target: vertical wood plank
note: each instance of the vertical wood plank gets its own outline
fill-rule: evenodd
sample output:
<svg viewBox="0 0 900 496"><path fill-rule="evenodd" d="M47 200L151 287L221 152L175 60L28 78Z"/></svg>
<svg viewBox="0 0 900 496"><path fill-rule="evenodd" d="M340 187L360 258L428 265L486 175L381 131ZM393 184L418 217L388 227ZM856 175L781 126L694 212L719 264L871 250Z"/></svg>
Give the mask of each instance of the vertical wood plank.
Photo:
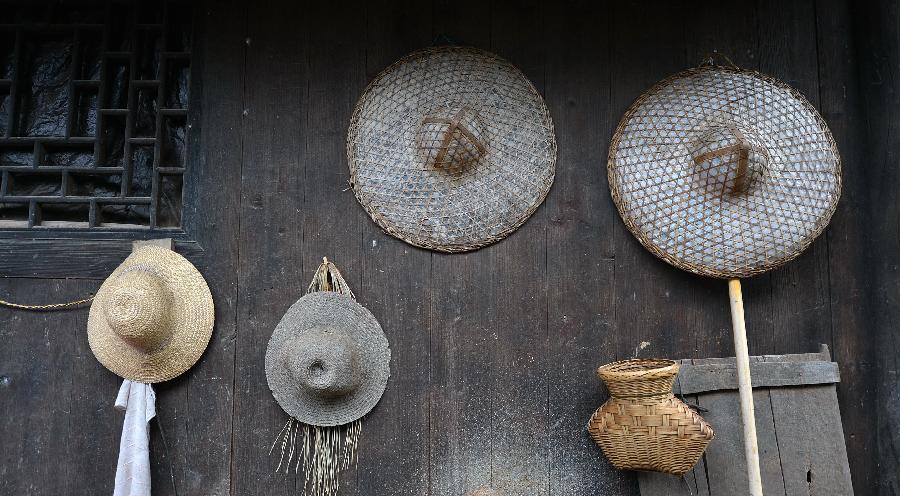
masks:
<svg viewBox="0 0 900 496"><path fill-rule="evenodd" d="M726 58L743 68L758 69L759 48L758 19L756 6L748 2L701 2L692 6L686 14L690 27L685 30L685 62L691 67L711 59L717 64L728 65ZM700 315L695 315L686 323L689 327L683 330L689 337L685 345L693 345L693 350L684 347L674 356L692 356L696 357L734 355L734 348L729 309L727 282L701 278L700 286L691 289L695 292L693 305ZM752 337L760 333L754 329L770 329L772 325L768 275L743 281L748 332ZM683 273L686 278L699 279L689 273ZM751 353L756 353L756 349L751 344Z"/></svg>
<svg viewBox="0 0 900 496"><path fill-rule="evenodd" d="M612 205L606 181L606 161L609 139L618 117L610 112L611 77L610 42L612 24L608 10L595 2L579 2L569 4L547 3L545 35L548 54L545 87L546 100L554 121L559 150L554 190L547 200L547 263L549 355L551 360L548 364L550 472L549 495L633 494L636 490L633 478L613 468L587 433L586 424L591 414L603 401L601 383L595 372L597 366L615 360L614 295L614 246L612 233L621 222Z"/></svg>
<svg viewBox="0 0 900 496"><path fill-rule="evenodd" d="M274 473L279 460L268 455L269 448L288 417L271 396L264 373L264 357L268 339L284 312L304 293L313 273L307 270L319 254L307 255L303 250L302 241L305 233L318 226L304 224L303 169L309 158L306 147L309 75L308 66L308 32L297 27L308 20L307 10L289 2L270 2L247 9L245 33L230 33L235 42L246 43L246 84L243 98L241 220L238 319L235 367L234 444L232 450L232 494L290 495L302 491L303 475Z"/></svg>
<svg viewBox="0 0 900 496"><path fill-rule="evenodd" d="M384 328L392 348L392 375L387 390L373 413L365 418L363 448L360 454L359 473L359 494L428 495L430 474L430 343L432 330L430 321L431 297L431 255L429 251L415 248L382 232L363 211L351 193L347 200L361 218L365 263L365 274L359 291ZM395 1L366 2L366 37L360 43L365 56L365 84L399 58L414 50L429 44L432 38L430 5L426 2Z"/></svg>
<svg viewBox="0 0 900 496"><path fill-rule="evenodd" d="M864 246L867 270L862 275L864 283L856 297L852 292L842 306L857 308L871 319L854 328L855 336L841 333L835 342L835 357L846 364L841 374L850 380L839 390L855 491L859 494L900 494L900 360L900 341L897 330L900 319L900 230L896 227L900 214L900 198L895 190L900 177L900 137L895 130L900 113L900 81L896 76L900 60L900 6L895 2L882 0L848 3L857 59L863 121L859 122L865 137L857 168L847 173L862 176L862 181L849 183L862 186L856 194L865 212L860 236L851 241ZM841 253L834 253L834 264L841 264ZM861 413L870 411L875 407L874 418ZM835 272L833 280L843 273Z"/></svg>
<svg viewBox="0 0 900 496"><path fill-rule="evenodd" d="M211 290L215 307L215 327L208 346L198 363L180 377L156 386L158 420L151 431L152 483L155 495L228 495L231 490L231 453L236 319L239 209L234 199L240 196L241 149L240 144L241 103L243 88L243 7L240 2L221 2L204 9L202 5L193 5L194 33L192 73L198 78L191 86L192 109L189 118L189 153L186 166L194 171L185 185L185 196L202 199L197 210L185 210L185 229L203 250L199 253L187 255L202 274Z"/></svg>
<svg viewBox="0 0 900 496"><path fill-rule="evenodd" d="M300 139L306 151L302 166L302 222L304 227L301 242L305 279L309 279L325 255L338 265L362 305L370 308L382 324L389 322L390 310L379 311L371 303L379 297L380 289L361 290L368 271L368 262L363 245L363 230L369 220L356 201L349 184L349 172L346 155L346 132L354 106L365 85L365 50L366 28L364 16L358 14L366 10L365 1L321 3L304 6L303 13L308 45L308 100ZM388 431L378 430L385 425L378 420L391 420L387 409L376 409L363 419L363 430L360 441L357 471L347 470L342 478L341 494L369 494L360 485L360 476L368 473L367 484L378 483L378 471L391 471L386 462L369 452L371 447L394 442ZM393 376L387 387L395 387L397 377ZM393 347L397 337L387 334ZM392 368L396 371L396 361L392 360Z"/></svg>
<svg viewBox="0 0 900 496"><path fill-rule="evenodd" d="M123 380L104 368L96 359L90 349L86 331L87 327L88 309L62 314L49 313L43 317L52 333L65 330L74 336L74 346L70 371L59 362L52 367L58 373L71 374L71 391L54 391L58 398L69 398L70 404L56 408L55 423L65 417L67 450L65 456L49 462L50 467L57 463L69 467L63 472L70 477L67 489L60 494L88 494L101 491L112 492L124 414L114 409L114 399ZM174 453L166 451L159 438L159 424L155 421L151 425L151 481L160 480L159 494L171 494L170 469ZM34 289L47 296L47 301L66 301L95 293L102 282L69 281L52 283L48 293L46 281L34 283ZM55 474L32 480L41 490L59 474ZM29 324L9 326L19 332L30 333L36 328ZM13 282L16 294L25 289L31 282ZM9 350L18 353L29 348L10 345ZM161 402L158 407L160 416L166 413ZM18 410L28 403L15 403ZM37 361L36 365L46 368L47 364ZM22 424L23 432L32 430ZM21 315L27 319L36 318L36 313L28 317ZM5 358L0 358L0 363L8 363ZM0 474L0 480L8 479ZM0 438L7 439L4 433Z"/></svg>
<svg viewBox="0 0 900 496"><path fill-rule="evenodd" d="M713 427L724 426L716 431L716 438L710 443L705 454L705 459L709 485L709 493L716 496L734 494L734 491L744 491L748 486L748 482L743 443L743 433L740 427L741 417L739 397L733 392L714 392L700 396L700 406L708 410L702 414ZM779 454L770 396L768 388L753 391L763 490L764 494L785 494L784 482L781 477L781 460Z"/></svg>
<svg viewBox="0 0 900 496"><path fill-rule="evenodd" d="M548 473L550 462L548 452L549 406L547 372L552 360L548 355L547 240L546 235L547 209L544 203L522 227L500 242L486 249L494 275L491 280L492 322L493 333L499 337L495 360L492 414L492 486L506 495L547 495L549 486ZM520 0L494 1L491 14L491 49L517 66L542 95L545 84L544 4ZM547 198L555 194L552 188Z"/></svg>
<svg viewBox="0 0 900 496"><path fill-rule="evenodd" d="M493 356L500 345L493 324L494 279L497 271L489 254L492 246L474 252L451 255L432 253L431 346L431 419L430 434L431 456L431 495L454 496L467 494L479 488L490 486L492 471L492 419L495 364ZM436 0L432 4L432 26L436 44L452 43L490 49L492 4L473 0L456 1Z"/></svg>
<svg viewBox="0 0 900 496"><path fill-rule="evenodd" d="M615 245L615 307L616 359L623 359L638 356L681 356L693 354L700 342L712 342L717 349L711 353L722 352L721 346L730 342L726 287L721 281L691 276L663 262L644 249L619 219L612 229ZM673 3L648 9L643 2L616 2L612 8L611 109L616 127L621 117L636 98L661 79L695 65L697 57L685 53L686 32L692 24L692 10ZM643 28L636 28L638 18Z"/></svg>
<svg viewBox="0 0 900 496"><path fill-rule="evenodd" d="M828 246L823 236L800 256L783 267L771 272L770 285L772 325L766 330L755 330L751 350L752 354L799 353L813 349L820 343L831 343L831 329L829 293ZM759 70L780 79L803 93L814 106L819 107L819 86L817 58L815 10L813 1L792 2L788 5L775 1L763 0L758 3L759 33ZM762 295L766 289L758 288Z"/></svg>
<svg viewBox="0 0 900 496"><path fill-rule="evenodd" d="M804 386L800 388L770 388L771 405L774 418L784 486L787 494L832 494L837 495L853 493L841 423L834 385Z"/></svg>
<svg viewBox="0 0 900 496"><path fill-rule="evenodd" d="M492 296L489 282L492 271L481 257L482 251L455 255L432 255L431 344L431 400L430 447L431 495L452 496L468 494L478 488L491 486L491 435L493 353L497 345L497 336L488 325L488 306Z"/></svg>
<svg viewBox="0 0 900 496"><path fill-rule="evenodd" d="M100 365L87 350L86 332L87 308L54 312L31 312L0 307L0 410L0 438L3 448L0 452L0 491L4 494L28 494L51 493L60 494L89 493L98 488L112 488L121 418L112 407L118 385L115 377ZM0 298L30 304L40 304L81 299L97 290L99 284L94 281L23 279L0 279ZM72 416L86 413L79 392L108 390L108 394L96 393L91 395L100 407L99 414L91 413L89 418ZM96 439L82 439L82 428L90 428Z"/></svg>
<svg viewBox="0 0 900 496"><path fill-rule="evenodd" d="M879 272L873 269L878 266L869 256L892 252L868 249L877 243L869 232L887 233L875 227L881 218L881 208L876 208L876 217L868 218L867 206L880 203L871 196L872 190L867 183L875 157L868 154L871 149L866 138L876 147L885 142L876 129L867 130L858 72L861 57L877 59L876 52L861 52L859 35L871 32L871 27L857 32L853 20L860 17L851 2L836 0L816 1L817 41L820 111L833 133L841 153L843 190L834 218L825 234L829 256L830 303L834 360L841 366L842 381L837 386L837 393L843 413L843 432L856 494L870 494L880 481L893 477L900 492L900 461L890 468L890 460L900 460L900 448L881 457L888 465L879 470L869 461L878 457L879 440L888 440L891 436L880 436L866 416L853 413L865 404L891 405L890 397L878 399L876 390L879 375L872 358L878 354L878 350L895 351L892 347L879 345L879 341L866 338L873 329L884 329L875 322L884 312L878 308L880 300L873 291ZM892 379L890 367L880 368L887 388L896 387L896 371ZM900 403L900 389L894 394L894 404ZM900 432L900 422L896 422L893 432ZM894 435L894 441L900 447L899 435Z"/></svg>
<svg viewBox="0 0 900 496"><path fill-rule="evenodd" d="M490 34L493 11L493 2L480 2L473 0L432 0L433 45L448 45L471 46L486 49L490 49Z"/></svg>
<svg viewBox="0 0 900 496"><path fill-rule="evenodd" d="M760 40L757 30L759 22L756 6L748 2L701 2L691 7L686 16L691 20L685 32L685 62L691 67L712 59L715 64L727 65L729 59L741 68L758 69L758 51ZM687 353L694 357L734 355L734 347L728 303L727 282L702 278L701 286L692 288L696 295L692 304L702 315L693 317L691 327L684 330L690 335L688 345L693 344L693 349L682 349L675 356L683 356ZM768 275L743 281L748 332L751 337L759 334L755 329L771 329L771 311L768 293ZM698 278L685 272L684 277ZM756 353L755 346L751 344L751 352Z"/></svg>

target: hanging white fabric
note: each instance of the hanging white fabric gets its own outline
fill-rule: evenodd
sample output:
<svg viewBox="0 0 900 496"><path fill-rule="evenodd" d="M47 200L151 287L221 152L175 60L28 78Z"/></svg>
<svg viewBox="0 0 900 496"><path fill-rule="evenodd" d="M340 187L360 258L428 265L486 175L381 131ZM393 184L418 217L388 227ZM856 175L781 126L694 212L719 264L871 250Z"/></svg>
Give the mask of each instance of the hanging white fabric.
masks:
<svg viewBox="0 0 900 496"><path fill-rule="evenodd" d="M115 402L115 408L126 411L124 420L115 480L114 496L150 496L151 492L149 448L149 421L155 417L155 394L150 384L145 384L124 380Z"/></svg>

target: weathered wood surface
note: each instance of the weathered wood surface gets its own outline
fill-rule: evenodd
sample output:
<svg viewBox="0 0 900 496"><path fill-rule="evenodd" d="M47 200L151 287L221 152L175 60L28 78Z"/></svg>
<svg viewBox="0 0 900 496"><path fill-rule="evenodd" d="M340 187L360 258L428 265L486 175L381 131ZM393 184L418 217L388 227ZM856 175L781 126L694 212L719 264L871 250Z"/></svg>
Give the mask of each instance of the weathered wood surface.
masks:
<svg viewBox="0 0 900 496"><path fill-rule="evenodd" d="M811 370L808 366L833 364L826 349L819 353L778 356L751 356L754 379L754 400L764 493L792 496L825 495L844 496L853 492L835 385L840 380L833 371L825 375L807 375L805 380L796 376L794 372ZM740 494L747 489L747 475L742 466L744 457L740 413L740 403L733 374L729 380L722 380L721 372L724 367L733 368L734 358L683 360L679 380L685 399L704 408L703 416L715 429L716 435L700 463L683 480L662 474L640 473L639 477L641 496L669 496L698 494L710 496ZM788 374L782 380L768 374L777 371ZM769 366L782 365L775 371Z"/></svg>
<svg viewBox="0 0 900 496"><path fill-rule="evenodd" d="M856 494L897 494L900 453L897 321L900 289L900 196L896 192L899 137L891 132L900 110L898 8L888 1L804 0L793 2L665 2L399 1L307 3L272 0L264 2L198 2L194 89L190 163L186 194L204 201L184 209L186 238L175 245L200 267L213 289L218 313L213 342L197 369L160 389L160 410L169 453L153 427L154 494L173 495L172 474L179 494L296 494L302 478L275 474L266 452L284 417L266 386L261 362L267 340L283 312L301 295L318 261L327 254L341 266L360 299L381 321L393 346L392 379L381 405L366 419L358 469L345 475L342 495L460 495L491 484L509 494L637 495L637 477L613 470L586 433L585 421L606 396L593 372L602 363L635 356L727 356L732 354L726 283L692 276L656 260L628 234L608 196L605 165L609 139L624 110L651 84L720 50L742 66L766 71L800 88L821 111L837 138L844 163L844 194L831 226L809 251L782 269L743 282L750 348L752 354L800 353L828 342L841 369L837 391ZM348 189L344 140L351 109L367 82L392 61L415 48L446 41L491 49L520 67L544 94L556 128L559 150L556 183L538 213L508 240L471 254L444 255L413 248L378 231ZM110 405L118 381L94 362L82 332L87 313L17 314L0 308L0 375L12 378L0 391L0 494L93 494L111 487L120 420ZM110 242L7 245L0 267L0 298L24 301L57 301L91 292L129 248L128 243L110 234ZM37 260L47 250L72 254L68 264L18 264L14 258ZM64 415L47 415L51 395L64 397ZM55 325L70 329L61 337L51 332Z"/></svg>
<svg viewBox="0 0 900 496"><path fill-rule="evenodd" d="M0 252L7 256L0 256L0 273L7 277L54 278L104 279L132 250L132 239L127 238L113 239L79 239L51 238L29 239L0 239ZM178 252L194 260L204 257L204 251L195 240L176 240L175 244Z"/></svg>
<svg viewBox="0 0 900 496"><path fill-rule="evenodd" d="M750 365L753 387L775 387L816 384L831 384L840 382L840 374L838 364L830 361L830 352L825 344L819 353L760 356L750 356ZM719 358L680 360L680 369L673 389L676 394L690 395L717 390L734 390L738 388L736 373L735 358Z"/></svg>
<svg viewBox="0 0 900 496"><path fill-rule="evenodd" d="M755 363L750 366L753 387L775 387L808 384L826 384L839 382L840 377L837 363ZM715 365L700 365L682 368L676 391L682 394L694 394L707 391L727 389L738 389L736 369L735 364L717 364Z"/></svg>
<svg viewBox="0 0 900 496"><path fill-rule="evenodd" d="M838 394L843 403L874 413L871 423L859 423L860 416L844 410L845 427L854 485L862 477L875 481L870 493L888 496L900 494L900 330L900 230L896 227L900 214L900 198L895 187L900 181L900 134L896 133L900 112L900 4L889 0L866 0L853 7L859 14L853 18L857 44L859 81L864 119L856 122L860 132L867 136L866 147L857 151L859 161L868 164L857 184L851 202L858 218L868 219L865 223L854 226L839 238L846 244L853 242L867 254L865 266L852 294L844 294L843 319L853 322L861 312L871 312L865 339L844 339L848 350L858 357L851 370L854 386L839 389Z"/></svg>

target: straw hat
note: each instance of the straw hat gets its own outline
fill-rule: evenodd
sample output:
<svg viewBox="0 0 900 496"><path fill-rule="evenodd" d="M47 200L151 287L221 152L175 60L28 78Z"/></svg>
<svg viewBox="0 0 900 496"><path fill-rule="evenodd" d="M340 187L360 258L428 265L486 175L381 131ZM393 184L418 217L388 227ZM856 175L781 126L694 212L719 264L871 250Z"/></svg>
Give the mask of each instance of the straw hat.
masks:
<svg viewBox="0 0 900 496"><path fill-rule="evenodd" d="M175 378L195 364L207 346L213 329L214 309L211 293L202 275L188 260L171 250L156 246L145 246L135 250L102 284L90 308L88 323L88 339L92 352L105 367L123 378L142 383L156 383Z"/></svg>
<svg viewBox="0 0 900 496"><path fill-rule="evenodd" d="M627 227L647 249L675 266L702 275L724 278L746 277L780 266L802 252L824 229L835 210L841 187L840 157L833 136L817 111L799 92L774 78L734 67L705 66L681 72L661 82L639 97L622 118L609 149L608 176L612 197Z"/></svg>
<svg viewBox="0 0 900 496"><path fill-rule="evenodd" d="M447 252L472 250L500 240L522 225L543 201L553 182L556 160L556 142L550 115L539 93L521 71L494 54L468 47L435 47L414 52L387 68L370 84L356 105L348 133L348 157L354 193L369 215L386 232L416 246Z"/></svg>
<svg viewBox="0 0 900 496"><path fill-rule="evenodd" d="M268 344L265 361L266 375L269 387L280 406L292 417L306 424L327 427L346 424L363 416L375 406L384 392L389 376L390 351L387 339L381 327L373 315L350 297L330 291L308 293L290 307L277 326Z"/></svg>

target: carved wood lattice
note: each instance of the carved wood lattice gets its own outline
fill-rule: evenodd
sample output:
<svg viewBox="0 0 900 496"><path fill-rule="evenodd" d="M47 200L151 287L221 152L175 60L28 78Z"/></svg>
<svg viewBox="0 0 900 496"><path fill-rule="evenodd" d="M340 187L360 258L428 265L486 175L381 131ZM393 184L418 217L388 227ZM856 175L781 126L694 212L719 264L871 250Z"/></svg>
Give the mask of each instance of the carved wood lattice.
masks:
<svg viewBox="0 0 900 496"><path fill-rule="evenodd" d="M169 229L180 227L186 142L191 51L190 7L171 2L155 3L58 4L54 3L5 7L0 29L0 228Z"/></svg>

